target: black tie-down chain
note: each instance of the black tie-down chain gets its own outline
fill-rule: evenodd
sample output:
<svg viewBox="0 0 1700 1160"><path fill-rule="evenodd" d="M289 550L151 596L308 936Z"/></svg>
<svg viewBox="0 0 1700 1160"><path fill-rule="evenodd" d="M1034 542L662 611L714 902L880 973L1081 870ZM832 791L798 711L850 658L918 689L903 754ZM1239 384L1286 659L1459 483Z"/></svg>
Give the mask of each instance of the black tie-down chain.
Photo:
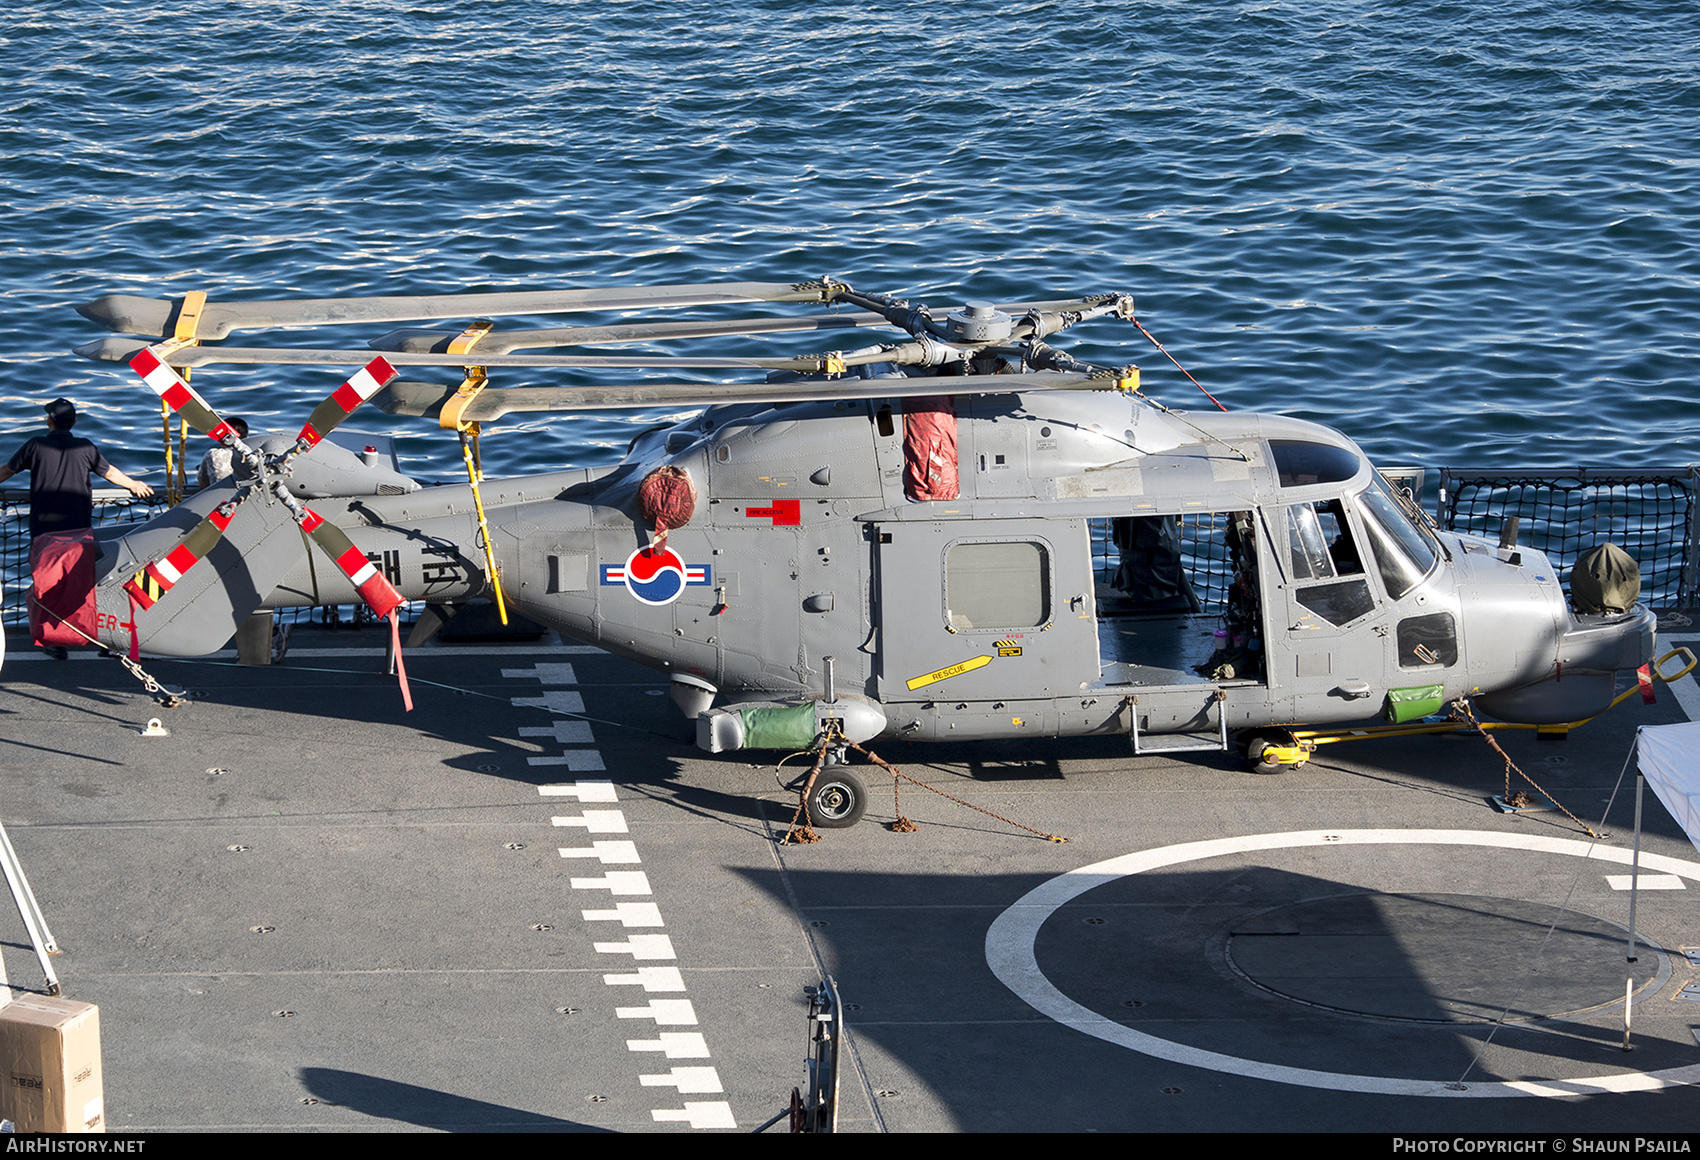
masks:
<svg viewBox="0 0 1700 1160"><path fill-rule="evenodd" d="M1551 794L1538 785L1528 774L1515 764L1511 758L1493 737L1491 731L1483 729L1477 721L1468 698L1461 698L1453 703L1455 714L1461 714L1464 719L1505 762L1505 786L1502 799L1513 808L1521 808L1528 804L1527 795L1520 790L1514 799L1511 789L1511 773L1514 771L1532 786L1585 833L1596 839L1601 836L1565 807Z"/></svg>
<svg viewBox="0 0 1700 1160"><path fill-rule="evenodd" d="M815 759L802 788L798 807L787 832L780 844L807 844L821 839L811 826L807 806L809 795L823 765L828 751L838 745L845 745L863 754L869 761L893 775L894 807L896 820L887 826L894 832L918 832L918 825L902 814L900 800L900 782L906 781L939 795L950 801L1052 842L1063 843L1069 841L1066 837L1041 831L975 805L906 774L871 751L849 740L833 729L821 734L814 751Z"/></svg>

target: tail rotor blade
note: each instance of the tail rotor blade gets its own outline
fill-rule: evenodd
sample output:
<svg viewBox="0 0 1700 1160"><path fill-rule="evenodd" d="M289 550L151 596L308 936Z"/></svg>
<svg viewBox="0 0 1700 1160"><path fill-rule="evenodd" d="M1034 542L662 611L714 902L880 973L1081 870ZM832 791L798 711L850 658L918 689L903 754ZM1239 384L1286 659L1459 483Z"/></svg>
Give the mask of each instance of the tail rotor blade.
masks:
<svg viewBox="0 0 1700 1160"><path fill-rule="evenodd" d="M179 582L185 573L215 546L232 520L236 507L242 502L239 498L228 501L216 508L187 534L181 542L164 557L143 567L123 586L144 610L150 608Z"/></svg>
<svg viewBox="0 0 1700 1160"><path fill-rule="evenodd" d="M382 357L376 357L352 376L335 392L315 408L297 438L297 451L308 451L342 422L362 403L369 399L398 375L397 369Z"/></svg>
<svg viewBox="0 0 1700 1160"><path fill-rule="evenodd" d="M402 603L403 599L381 572L339 527L324 520L309 508L303 507L300 522L302 528L326 554L330 556L349 579L369 607L382 619Z"/></svg>
<svg viewBox="0 0 1700 1160"><path fill-rule="evenodd" d="M217 441L222 442L234 432L189 385L158 357L149 347L138 352L129 360L129 364L159 397L193 427Z"/></svg>

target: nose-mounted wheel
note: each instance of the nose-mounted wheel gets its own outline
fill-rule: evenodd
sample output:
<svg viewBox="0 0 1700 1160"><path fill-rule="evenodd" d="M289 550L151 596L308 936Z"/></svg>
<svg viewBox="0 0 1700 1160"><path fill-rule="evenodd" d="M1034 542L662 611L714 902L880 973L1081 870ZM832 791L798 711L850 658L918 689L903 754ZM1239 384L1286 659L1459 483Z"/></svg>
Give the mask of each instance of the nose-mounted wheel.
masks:
<svg viewBox="0 0 1700 1160"><path fill-rule="evenodd" d="M821 772L808 796L807 809L810 824L820 828L846 828L855 824L864 814L867 803L867 790L861 779L840 765Z"/></svg>
<svg viewBox="0 0 1700 1160"><path fill-rule="evenodd" d="M1242 752L1251 771L1260 774L1276 774L1300 768L1308 761L1308 752L1297 748L1293 736L1285 730L1265 729L1249 732L1242 740Z"/></svg>

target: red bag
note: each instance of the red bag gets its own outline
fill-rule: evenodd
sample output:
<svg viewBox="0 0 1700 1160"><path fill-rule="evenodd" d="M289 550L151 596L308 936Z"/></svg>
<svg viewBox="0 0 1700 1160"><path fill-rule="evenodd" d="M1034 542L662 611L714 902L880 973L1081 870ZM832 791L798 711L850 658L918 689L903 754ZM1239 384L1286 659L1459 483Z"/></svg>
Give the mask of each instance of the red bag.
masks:
<svg viewBox="0 0 1700 1160"><path fill-rule="evenodd" d="M95 567L97 552L92 529L48 533L35 538L31 545L32 592L27 605L32 639L39 646L87 645L96 635Z"/></svg>
<svg viewBox="0 0 1700 1160"><path fill-rule="evenodd" d="M904 487L907 498L916 501L957 499L959 494L957 427L953 399L949 396L908 398L904 403Z"/></svg>

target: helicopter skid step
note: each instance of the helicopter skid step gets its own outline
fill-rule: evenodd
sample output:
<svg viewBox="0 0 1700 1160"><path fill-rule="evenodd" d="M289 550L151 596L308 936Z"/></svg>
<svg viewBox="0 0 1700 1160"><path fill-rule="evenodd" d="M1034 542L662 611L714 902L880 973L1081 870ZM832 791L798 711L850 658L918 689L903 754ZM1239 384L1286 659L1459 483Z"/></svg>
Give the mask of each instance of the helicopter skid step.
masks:
<svg viewBox="0 0 1700 1160"><path fill-rule="evenodd" d="M1216 730L1212 733L1197 731L1165 735L1171 739L1164 743L1154 745L1142 740L1137 702L1130 713L1129 736L1134 755L1169 754L1181 752L1228 751L1229 745L1226 710L1226 693L1219 688L1209 703L1215 707L1218 718Z"/></svg>

